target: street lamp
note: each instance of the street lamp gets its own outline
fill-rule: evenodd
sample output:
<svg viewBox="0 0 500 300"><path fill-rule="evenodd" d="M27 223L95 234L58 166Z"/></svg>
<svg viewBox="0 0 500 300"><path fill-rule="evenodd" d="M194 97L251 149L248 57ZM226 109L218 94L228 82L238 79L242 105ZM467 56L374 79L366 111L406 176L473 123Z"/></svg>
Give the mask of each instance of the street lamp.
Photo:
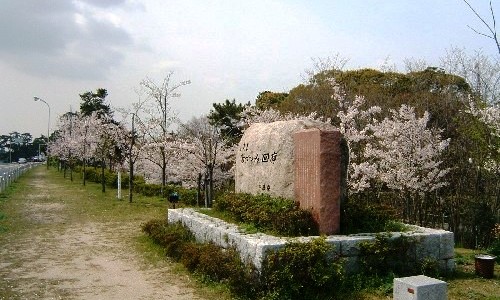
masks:
<svg viewBox="0 0 500 300"><path fill-rule="evenodd" d="M48 108L48 114L49 112L48 119L47 136L47 148L48 148L48 144L50 135L50 107L48 103L44 100L38 97L34 97L34 101L40 101L46 104ZM47 156L46 161L47 159L46 165L47 163L47 170L49 166L48 153L48 149L47 150Z"/></svg>

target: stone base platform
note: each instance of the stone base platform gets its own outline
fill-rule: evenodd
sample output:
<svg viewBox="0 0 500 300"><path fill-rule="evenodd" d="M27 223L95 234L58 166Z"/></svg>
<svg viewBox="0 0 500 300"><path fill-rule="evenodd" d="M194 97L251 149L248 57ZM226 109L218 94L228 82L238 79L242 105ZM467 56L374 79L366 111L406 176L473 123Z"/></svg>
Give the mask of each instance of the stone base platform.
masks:
<svg viewBox="0 0 500 300"><path fill-rule="evenodd" d="M235 225L197 212L192 208L168 209L168 223L180 222L190 230L199 242L211 242L224 248L234 247L240 254L242 261L253 264L259 271L267 251L280 249L288 242L306 242L318 237L313 236L293 238L277 237L260 233L246 234ZM427 257L437 261L441 270L445 272L453 271L455 266L454 258L454 237L452 232L421 227L412 226L413 230L408 232L396 232L390 233L392 238L403 236L410 237L416 241L415 246L408 255L409 261L420 261ZM347 272L356 272L358 266L359 248L360 242L375 241L375 232L366 234L346 235L334 235L326 237L326 241L334 247L334 255L346 259L345 268Z"/></svg>
<svg viewBox="0 0 500 300"><path fill-rule="evenodd" d="M414 276L394 279L393 298L395 300L444 300L448 299L447 292L447 283L443 281L422 275Z"/></svg>

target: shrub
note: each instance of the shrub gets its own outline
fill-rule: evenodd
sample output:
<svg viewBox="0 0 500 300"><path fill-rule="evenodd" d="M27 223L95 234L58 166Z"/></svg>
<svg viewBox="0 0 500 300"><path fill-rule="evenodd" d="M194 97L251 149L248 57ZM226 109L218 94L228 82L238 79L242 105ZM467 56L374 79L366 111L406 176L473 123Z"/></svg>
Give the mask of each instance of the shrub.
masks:
<svg viewBox="0 0 500 300"><path fill-rule="evenodd" d="M491 205L486 197L471 197L469 198L465 198L468 202L464 209L464 215L462 224L463 226L463 231L462 242L464 246L473 249L484 248L488 248L493 240L493 230L494 232L496 218Z"/></svg>
<svg viewBox="0 0 500 300"><path fill-rule="evenodd" d="M179 195L179 200L183 203L189 206L194 206L198 205L197 200L197 191L194 189L188 189L178 186L176 190Z"/></svg>
<svg viewBox="0 0 500 300"><path fill-rule="evenodd" d="M167 255L177 260L181 258L184 248L186 243L195 241L193 235L187 230L179 223L174 224L170 224L165 220L154 219L146 223L142 226L142 230L146 233L152 238L154 242L161 246L165 248Z"/></svg>
<svg viewBox="0 0 500 300"><path fill-rule="evenodd" d="M199 264L200 252L200 244L196 243L192 242L194 243L187 243L184 245L182 254L180 258L180 262L191 272L195 272Z"/></svg>
<svg viewBox="0 0 500 300"><path fill-rule="evenodd" d="M496 223L493 229L491 234L493 238L493 241L488 249L488 252L493 255L497 257L496 258L497 263L500 263L500 223Z"/></svg>
<svg viewBox="0 0 500 300"><path fill-rule="evenodd" d="M439 265L438 261L436 259L429 257L425 257L420 263L419 261L420 269L420 274L422 274L431 277L439 277L440 274Z"/></svg>
<svg viewBox="0 0 500 300"><path fill-rule="evenodd" d="M344 234L350 234L372 232L380 232L388 230L399 229L399 228L393 226L397 218L394 208L384 205L376 203L369 203L365 201L348 201L344 207L344 219L342 222L341 232Z"/></svg>
<svg viewBox="0 0 500 300"><path fill-rule="evenodd" d="M414 272L418 272L419 270L417 262L408 260L407 255L414 243L413 239L403 236L393 238L388 234L383 233L381 234L377 234L374 242L369 241L360 243L360 264L364 273L369 275L384 276L391 273L403 276L410 275Z"/></svg>
<svg viewBox="0 0 500 300"><path fill-rule="evenodd" d="M258 230L270 232L279 235L289 236L318 235L318 226L309 211L301 210L292 200L281 198L274 198L268 195L263 194L256 196L248 194L226 193L217 199L214 204L214 209L220 212L225 212L230 214L236 221L253 224Z"/></svg>
<svg viewBox="0 0 500 300"><path fill-rule="evenodd" d="M262 282L267 295L267 299L326 299L331 297L340 284L342 276L342 269L341 265L338 261L332 260L331 254L333 249L323 238L319 238L307 243L288 243L285 247L274 252L269 253L263 263L262 272Z"/></svg>
<svg viewBox="0 0 500 300"><path fill-rule="evenodd" d="M243 264L240 259L238 253L233 249L223 249L213 244L204 244L195 242L191 233L179 223L175 224L170 224L165 220L158 220L154 219L142 225L142 230L151 237L154 242L164 247L166 251L166 255L177 261L181 262L189 271L200 274L205 280L217 282L224 282L228 284L232 292L244 299L255 299L257 294L261 292L258 274L254 268Z"/></svg>

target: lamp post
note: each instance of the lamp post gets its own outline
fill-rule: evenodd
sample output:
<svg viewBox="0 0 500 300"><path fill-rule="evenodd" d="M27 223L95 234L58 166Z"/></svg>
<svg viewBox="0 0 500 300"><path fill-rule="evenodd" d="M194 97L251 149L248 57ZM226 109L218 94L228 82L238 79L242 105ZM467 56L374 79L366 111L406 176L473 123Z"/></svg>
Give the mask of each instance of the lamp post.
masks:
<svg viewBox="0 0 500 300"><path fill-rule="evenodd" d="M47 136L47 155L46 159L47 169L49 168L48 149L48 146L50 134L50 107L48 103L44 100L38 97L34 97L34 101L40 101L46 104L48 108L48 119Z"/></svg>

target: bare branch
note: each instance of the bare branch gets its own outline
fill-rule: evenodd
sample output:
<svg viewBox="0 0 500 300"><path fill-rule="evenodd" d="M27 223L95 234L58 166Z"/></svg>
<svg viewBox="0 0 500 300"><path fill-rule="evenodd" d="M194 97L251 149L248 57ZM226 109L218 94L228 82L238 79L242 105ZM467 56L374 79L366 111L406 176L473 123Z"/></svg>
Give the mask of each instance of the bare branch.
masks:
<svg viewBox="0 0 500 300"><path fill-rule="evenodd" d="M500 45L499 41L497 37L496 26L496 22L495 15L493 10L492 1L490 0L489 5L490 3L490 10L493 23L493 26L490 26L484 19L472 6L467 0L463 0L476 16L487 28L491 35L486 34L478 31L470 26L467 26L471 29L476 33L483 36L490 38L494 40L498 50L499 55L500 53Z"/></svg>

